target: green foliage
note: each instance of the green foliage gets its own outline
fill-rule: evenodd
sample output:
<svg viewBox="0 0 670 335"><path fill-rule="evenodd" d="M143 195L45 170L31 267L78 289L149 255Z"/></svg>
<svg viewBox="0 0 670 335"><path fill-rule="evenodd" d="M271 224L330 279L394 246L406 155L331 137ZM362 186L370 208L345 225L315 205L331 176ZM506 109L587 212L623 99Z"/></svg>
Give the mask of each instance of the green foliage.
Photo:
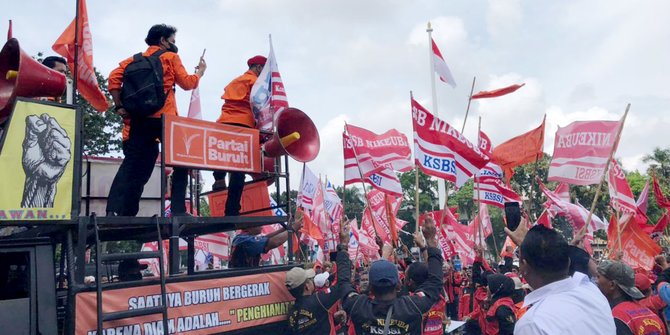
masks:
<svg viewBox="0 0 670 335"><path fill-rule="evenodd" d="M75 100L76 104L80 107L83 113L83 121L84 127L83 131L84 147L84 155L104 156L121 149L121 140L122 118L114 112L113 107L110 107L106 112L102 113L97 111L78 93ZM96 76L101 89L108 101L112 101L107 86L107 79L99 73L96 68Z"/></svg>
<svg viewBox="0 0 670 335"><path fill-rule="evenodd" d="M400 209L398 213L397 217L408 222L404 230L411 232L415 231L416 219L416 176L414 168L413 170L400 174L399 177L403 191L403 197ZM437 189L437 180L419 171L419 209L420 213L431 211L438 208Z"/></svg>
<svg viewBox="0 0 670 335"><path fill-rule="evenodd" d="M364 196L363 192L357 187L344 187L340 186L336 188L336 191L343 203L345 216L351 219L356 218L360 226L363 211L365 207Z"/></svg>

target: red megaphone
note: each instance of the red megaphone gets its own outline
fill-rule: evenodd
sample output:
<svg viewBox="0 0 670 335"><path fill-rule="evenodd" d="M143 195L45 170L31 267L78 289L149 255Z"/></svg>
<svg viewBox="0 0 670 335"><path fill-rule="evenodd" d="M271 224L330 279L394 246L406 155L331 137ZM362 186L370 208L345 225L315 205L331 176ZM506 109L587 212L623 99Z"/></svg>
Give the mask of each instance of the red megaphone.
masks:
<svg viewBox="0 0 670 335"><path fill-rule="evenodd" d="M320 149L320 140L317 128L309 117L303 112L296 108L287 108L275 114L274 120L275 132L274 136L263 145L266 157L275 157L283 155L288 155L292 158L300 162L309 162L316 158Z"/></svg>
<svg viewBox="0 0 670 335"><path fill-rule="evenodd" d="M62 95L66 88L66 77L61 73L53 70L41 64L26 54L20 47L17 39L13 38L7 41L0 52L0 122L9 115L13 107L16 97L58 97Z"/></svg>

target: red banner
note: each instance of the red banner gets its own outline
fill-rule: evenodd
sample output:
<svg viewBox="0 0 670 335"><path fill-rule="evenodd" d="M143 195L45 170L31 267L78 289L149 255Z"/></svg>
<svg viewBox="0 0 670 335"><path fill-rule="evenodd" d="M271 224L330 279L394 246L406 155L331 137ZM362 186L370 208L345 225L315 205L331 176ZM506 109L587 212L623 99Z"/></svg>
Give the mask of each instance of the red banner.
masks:
<svg viewBox="0 0 670 335"><path fill-rule="evenodd" d="M590 185L599 183L606 168L611 151L615 149L617 133L622 121L576 121L565 127L559 128L556 134L553 157L549 169L547 180L563 182L575 185Z"/></svg>
<svg viewBox="0 0 670 335"><path fill-rule="evenodd" d="M211 170L241 171L258 174L261 170L261 154L258 130L187 118L170 115L165 115L165 153L166 165L200 168Z"/></svg>
<svg viewBox="0 0 670 335"><path fill-rule="evenodd" d="M172 283L166 285L168 311L168 334L183 334L194 335L226 332L286 320L288 312L294 301L285 285L285 272L276 272L234 277ZM150 307L161 306L160 285L152 285L105 291L104 296L103 312L108 313ZM104 334L133 334L148 335L165 334L161 314L152 315L106 322L102 325ZM96 306L96 291L76 294L75 335L95 334L97 325Z"/></svg>
<svg viewBox="0 0 670 335"><path fill-rule="evenodd" d="M473 175L486 165L489 160L488 156L455 129L447 123L435 117L412 98L412 114L414 134L415 156L415 163L426 174L454 182L457 187L461 186Z"/></svg>
<svg viewBox="0 0 670 335"><path fill-rule="evenodd" d="M610 201L613 208L621 212L636 213L637 211L637 205L634 196L626 179L624 172L620 167L614 158L611 162L608 172L608 186L610 197Z"/></svg>
<svg viewBox="0 0 670 335"><path fill-rule="evenodd" d="M366 177L373 173L379 172L386 168L393 171L407 172L413 168L411 157L411 150L406 136L395 129L392 129L380 135L378 135L366 129L350 125L346 125L346 129L350 139L350 142L361 166L371 163L373 167L372 169L365 169L363 172Z"/></svg>

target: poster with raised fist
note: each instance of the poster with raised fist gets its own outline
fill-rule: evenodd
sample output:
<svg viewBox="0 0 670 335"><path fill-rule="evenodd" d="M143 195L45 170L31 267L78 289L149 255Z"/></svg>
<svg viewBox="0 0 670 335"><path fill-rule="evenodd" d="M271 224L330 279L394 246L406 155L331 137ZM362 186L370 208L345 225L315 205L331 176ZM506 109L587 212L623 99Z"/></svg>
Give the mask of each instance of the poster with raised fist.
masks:
<svg viewBox="0 0 670 335"><path fill-rule="evenodd" d="M10 120L5 139L0 150L0 189L6 190L0 193L0 220L66 220L71 218L76 131L76 111L72 107L25 101L18 101Z"/></svg>

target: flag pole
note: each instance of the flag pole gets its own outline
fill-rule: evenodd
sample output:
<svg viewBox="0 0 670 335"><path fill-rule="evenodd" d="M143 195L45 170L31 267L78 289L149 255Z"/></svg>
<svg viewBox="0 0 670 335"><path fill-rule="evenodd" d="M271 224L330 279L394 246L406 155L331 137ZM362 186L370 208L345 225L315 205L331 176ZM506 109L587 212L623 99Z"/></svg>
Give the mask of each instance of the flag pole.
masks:
<svg viewBox="0 0 670 335"><path fill-rule="evenodd" d="M435 81L435 64L432 47L433 42L432 37L432 32L433 30L430 22L428 22L426 31L428 34L428 50L430 69L430 78L432 98L432 107L435 117L439 116L437 99L437 95ZM447 191L446 186L443 180L438 178L438 205L444 202L446 205Z"/></svg>
<svg viewBox="0 0 670 335"><path fill-rule="evenodd" d="M624 124L630 108L631 104L628 103L616 136L615 141L606 164L600 183L598 185L589 213L587 220L584 227L583 226L578 235L582 235L588 228L592 219L592 215L595 210L596 205L601 192L602 186L604 182L608 172L609 166L618 146Z"/></svg>
<svg viewBox="0 0 670 335"><path fill-rule="evenodd" d="M465 116L462 127L461 134L465 131L464 130L468 116L472 98L474 90L476 80L476 76L474 76L469 97Z"/></svg>
<svg viewBox="0 0 670 335"><path fill-rule="evenodd" d="M366 187L365 182L357 155L357 153L354 145L352 143L352 149L354 152L354 156L359 173L360 177L360 181L362 185L365 197L366 206L370 211L371 218L374 224L375 223L381 227L381 225L376 221L376 217L373 212L369 205L369 201L368 194ZM346 120L345 122L344 133L348 135ZM379 237L378 236L376 229L377 228L373 229L375 233L375 237ZM365 213L365 208L364 211Z"/></svg>
<svg viewBox="0 0 670 335"><path fill-rule="evenodd" d="M78 88L78 76L79 42L80 44L79 37L79 30L82 28L79 26L80 8L80 0L76 0L75 23L74 49L74 69L72 69L73 78L72 76L73 84L73 103L77 104L75 99Z"/></svg>
<svg viewBox="0 0 670 335"><path fill-rule="evenodd" d="M415 232L418 232L420 223L419 220L420 214L420 210L419 206L420 202L419 195L419 166L416 162L416 151L415 154ZM413 99L413 93L414 92L410 91L410 97L412 101Z"/></svg>

